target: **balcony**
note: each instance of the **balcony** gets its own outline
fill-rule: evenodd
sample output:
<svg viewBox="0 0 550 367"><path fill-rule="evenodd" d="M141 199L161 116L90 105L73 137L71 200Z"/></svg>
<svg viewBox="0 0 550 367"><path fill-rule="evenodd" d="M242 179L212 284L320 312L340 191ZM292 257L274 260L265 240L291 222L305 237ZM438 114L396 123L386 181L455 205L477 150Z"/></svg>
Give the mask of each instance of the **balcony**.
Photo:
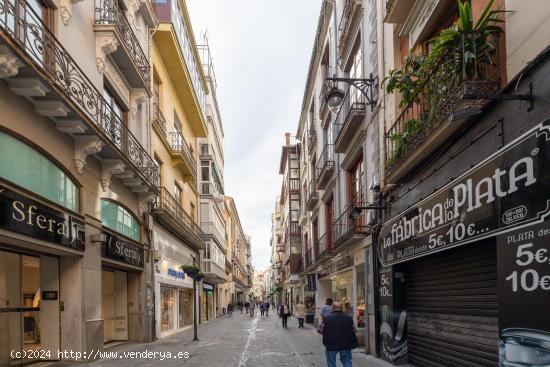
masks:
<svg viewBox="0 0 550 367"><path fill-rule="evenodd" d="M167 137L167 133L166 120L159 106L155 103L153 106L153 114L152 123L154 128L157 129L157 133L163 138L165 139Z"/></svg>
<svg viewBox="0 0 550 367"><path fill-rule="evenodd" d="M328 104L327 103L326 96L329 91L330 83L326 79L333 76L332 73L332 69L329 65L324 65L325 69L323 75L321 90L319 96L319 117L322 123L324 129L326 129L325 123L328 119L326 118L329 112Z"/></svg>
<svg viewBox="0 0 550 367"><path fill-rule="evenodd" d="M116 39L116 41L109 41L118 46L115 51L110 54L131 87L136 88L143 88L150 92L150 67L148 57L143 50L138 39L135 34L119 3L119 0L95 0L95 18L94 31L96 35L96 41L100 49L104 49L103 45L106 39ZM98 59L105 61L105 55L98 55Z"/></svg>
<svg viewBox="0 0 550 367"><path fill-rule="evenodd" d="M316 181L318 190L322 190L326 189L328 184L330 180L333 175L335 168L333 144L326 144L319 157L318 161L316 165L317 171Z"/></svg>
<svg viewBox="0 0 550 367"><path fill-rule="evenodd" d="M162 222L172 230L175 232L172 232L197 251L205 249L204 240L204 234L200 227L195 222L193 218L185 211L181 205L169 192L166 188L162 187L160 189L160 195L157 199L153 207L153 214L157 216L161 222Z"/></svg>
<svg viewBox="0 0 550 367"><path fill-rule="evenodd" d="M332 232L328 232L324 234L318 239L318 253L316 257L316 262L320 262L327 258L332 257L336 254L333 251L332 236L333 236Z"/></svg>
<svg viewBox="0 0 550 367"><path fill-rule="evenodd" d="M309 247L311 248L308 248L305 254L304 259L305 269L307 270L311 264L312 265L314 262L315 256L313 247Z"/></svg>
<svg viewBox="0 0 550 367"><path fill-rule="evenodd" d="M362 7L362 0L345 0L343 11L338 25L338 29L340 37L338 42L339 56L341 60L344 60L346 55L352 50L353 36L359 28L363 10Z"/></svg>
<svg viewBox="0 0 550 367"><path fill-rule="evenodd" d="M334 223L334 243L333 250L339 250L346 246L362 239L370 233L370 228L367 222L367 213L363 210L357 219L354 220L350 218L351 211L357 206L362 207L368 205L366 202L358 201L359 202L354 202L348 206L340 216Z"/></svg>
<svg viewBox="0 0 550 367"><path fill-rule="evenodd" d="M385 11L384 22L388 23L403 24L412 10L415 0L385 0Z"/></svg>
<svg viewBox="0 0 550 367"><path fill-rule="evenodd" d="M315 179L311 179L306 189L306 208L309 210L313 210L313 209L317 203L319 198L319 196Z"/></svg>
<svg viewBox="0 0 550 367"><path fill-rule="evenodd" d="M224 269L222 268L211 259L204 259L203 262L202 271L204 274L204 280L209 283L216 284L221 284L227 282L227 275Z"/></svg>
<svg viewBox="0 0 550 367"><path fill-rule="evenodd" d="M224 247L225 243L225 237L220 230L216 224L212 222L201 222L200 226L203 232L205 237L214 239L219 245L219 246Z"/></svg>
<svg viewBox="0 0 550 367"><path fill-rule="evenodd" d="M335 153L344 153L349 146L353 139L357 136L361 123L366 115L366 106L365 96L356 88L351 88L347 86L345 97L337 115L334 125L334 133L336 137L334 148Z"/></svg>
<svg viewBox="0 0 550 367"><path fill-rule="evenodd" d="M197 168L196 164L196 160L191 151L188 144L183 136L180 132L177 131L173 132L169 132L168 135L171 142L171 150L173 158L176 160L176 165L181 165L185 175L191 176L196 180L196 172Z"/></svg>
<svg viewBox="0 0 550 367"><path fill-rule="evenodd" d="M386 183L393 183L403 177L447 141L470 119L459 112L470 110L479 111L500 89L497 38L492 43L491 48L478 55L467 50L476 47L480 38L488 36L474 32L461 34L431 70L423 83L417 87L418 92L403 109L384 137L385 149ZM469 52L468 61L463 61L462 52Z"/></svg>
<svg viewBox="0 0 550 367"><path fill-rule="evenodd" d="M82 172L89 154L93 154L103 162L102 188L107 191L112 175L121 179L122 183L133 191L152 198L157 195L158 171L153 159L120 119L69 53L43 23L41 19L24 0L0 1L0 62L2 71L0 78L5 79L8 87L16 94L30 101L38 113L51 119L60 132L70 134L75 142L75 164L78 172Z"/></svg>
<svg viewBox="0 0 550 367"><path fill-rule="evenodd" d="M307 137L308 151L310 155L314 152L317 144L317 133L315 127L315 121L311 122L307 133Z"/></svg>

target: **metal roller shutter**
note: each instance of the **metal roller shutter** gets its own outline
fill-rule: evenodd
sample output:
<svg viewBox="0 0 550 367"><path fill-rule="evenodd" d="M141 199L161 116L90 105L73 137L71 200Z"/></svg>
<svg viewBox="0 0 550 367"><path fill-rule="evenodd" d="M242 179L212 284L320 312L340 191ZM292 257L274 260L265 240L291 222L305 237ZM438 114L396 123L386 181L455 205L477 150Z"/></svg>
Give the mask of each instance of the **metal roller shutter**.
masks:
<svg viewBox="0 0 550 367"><path fill-rule="evenodd" d="M406 264L403 269L405 274L409 356L409 363L421 367L481 367L498 366L498 307L496 245L492 240L455 249L449 250Z"/></svg>

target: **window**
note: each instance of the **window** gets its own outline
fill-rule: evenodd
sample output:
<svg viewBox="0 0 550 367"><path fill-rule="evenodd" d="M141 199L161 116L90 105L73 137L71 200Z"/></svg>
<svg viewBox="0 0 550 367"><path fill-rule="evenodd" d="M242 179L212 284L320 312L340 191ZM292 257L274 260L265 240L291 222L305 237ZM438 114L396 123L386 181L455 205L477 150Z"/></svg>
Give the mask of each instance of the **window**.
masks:
<svg viewBox="0 0 550 367"><path fill-rule="evenodd" d="M352 168L348 171L349 191L349 203L358 202L363 201L363 193L365 188L364 177L364 173L363 160L361 156L357 161Z"/></svg>
<svg viewBox="0 0 550 367"><path fill-rule="evenodd" d="M362 66L363 59L362 54L362 49L360 44L353 58L353 62L349 71L350 78L358 79L362 78L363 73ZM351 102L360 102L362 95L358 88L351 88L350 92L351 96Z"/></svg>
<svg viewBox="0 0 550 367"><path fill-rule="evenodd" d="M103 96L106 102L106 106L104 106L104 121L105 127L110 133L113 138L114 143L118 146L121 150L123 146L123 137L121 124L125 123L124 122L124 115L122 107L108 89L104 88L103 92Z"/></svg>
<svg viewBox="0 0 550 367"><path fill-rule="evenodd" d="M101 220L103 225L136 241L140 241L140 225L138 221L128 210L114 202L106 199L101 199Z"/></svg>
<svg viewBox="0 0 550 367"><path fill-rule="evenodd" d="M157 168L158 180L158 184L161 188L162 186L162 163L159 158L155 155L154 158L154 162Z"/></svg>
<svg viewBox="0 0 550 367"><path fill-rule="evenodd" d="M79 189L75 183L71 180L67 174L48 158L33 148L12 136L0 131L0 172L0 176L16 184L40 195L62 206L74 211L79 211Z"/></svg>
<svg viewBox="0 0 550 367"><path fill-rule="evenodd" d="M179 186L176 181L174 191L174 196L176 201L180 206L182 203L182 190L180 186Z"/></svg>
<svg viewBox="0 0 550 367"><path fill-rule="evenodd" d="M118 120L122 122L124 119L123 109L120 104L114 96L109 90L108 88L104 88L103 92L103 96L106 101L108 106Z"/></svg>
<svg viewBox="0 0 550 367"><path fill-rule="evenodd" d="M160 110L160 83L156 75L153 75L153 102Z"/></svg>
<svg viewBox="0 0 550 367"><path fill-rule="evenodd" d="M201 161L201 180L204 181L209 181L210 177L209 166L209 162L207 161Z"/></svg>

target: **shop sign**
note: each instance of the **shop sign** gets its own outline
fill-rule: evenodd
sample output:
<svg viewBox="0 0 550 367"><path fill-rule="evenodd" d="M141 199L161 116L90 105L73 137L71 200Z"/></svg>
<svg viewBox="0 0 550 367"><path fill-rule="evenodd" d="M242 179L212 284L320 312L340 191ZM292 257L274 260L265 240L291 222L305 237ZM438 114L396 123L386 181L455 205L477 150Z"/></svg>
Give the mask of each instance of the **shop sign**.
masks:
<svg viewBox="0 0 550 367"><path fill-rule="evenodd" d="M144 266L144 251L142 247L129 241L116 236L108 232L104 232L107 239L103 246L103 256L107 258L123 262L129 264L142 267Z"/></svg>
<svg viewBox="0 0 550 367"><path fill-rule="evenodd" d="M550 220L532 226L505 233L497 237L498 288L499 286L500 362L500 366L550 366L550 319L548 315L548 308L550 297L550 249L548 245L550 234Z"/></svg>
<svg viewBox="0 0 550 367"><path fill-rule="evenodd" d="M70 215L42 204L23 195L0 185L0 227L7 230L74 249L83 251L85 249L84 232L84 223Z"/></svg>
<svg viewBox="0 0 550 367"><path fill-rule="evenodd" d="M182 271L178 271L174 269L170 268L167 270L168 276L178 279L182 280L185 279L185 273Z"/></svg>
<svg viewBox="0 0 550 367"><path fill-rule="evenodd" d="M307 274L307 282L306 286L308 291L316 291L316 274Z"/></svg>
<svg viewBox="0 0 550 367"><path fill-rule="evenodd" d="M212 290L214 289L213 285L207 283L203 283L203 289L208 290Z"/></svg>
<svg viewBox="0 0 550 367"><path fill-rule="evenodd" d="M409 209L384 224L380 233L380 261L384 266L398 263L509 231L514 229L543 221L550 211L550 123L549 119L529 131L447 185Z"/></svg>

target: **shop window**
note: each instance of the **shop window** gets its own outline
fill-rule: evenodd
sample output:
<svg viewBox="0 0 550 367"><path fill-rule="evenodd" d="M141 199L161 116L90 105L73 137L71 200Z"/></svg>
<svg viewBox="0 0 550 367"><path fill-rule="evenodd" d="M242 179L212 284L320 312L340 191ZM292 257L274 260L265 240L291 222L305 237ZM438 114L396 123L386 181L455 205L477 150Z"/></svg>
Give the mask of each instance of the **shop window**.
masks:
<svg viewBox="0 0 550 367"><path fill-rule="evenodd" d="M76 184L55 164L46 157L28 145L5 133L0 131L0 172L0 176L12 182L71 210L79 211L79 190Z"/></svg>
<svg viewBox="0 0 550 367"><path fill-rule="evenodd" d="M102 224L107 227L132 239L136 241L140 241L140 226L138 220L127 210L121 206L110 200L102 199L101 202L101 216Z"/></svg>

